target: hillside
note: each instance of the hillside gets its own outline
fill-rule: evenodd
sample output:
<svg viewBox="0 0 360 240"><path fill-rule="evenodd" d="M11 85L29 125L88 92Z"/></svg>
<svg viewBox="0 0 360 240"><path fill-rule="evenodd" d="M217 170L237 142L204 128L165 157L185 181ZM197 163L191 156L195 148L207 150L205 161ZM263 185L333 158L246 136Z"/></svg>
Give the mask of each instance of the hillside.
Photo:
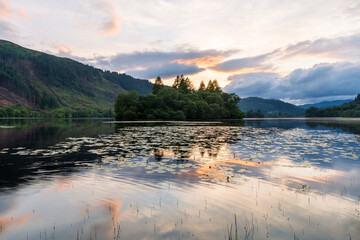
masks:
<svg viewBox="0 0 360 240"><path fill-rule="evenodd" d="M243 98L238 105L240 109L244 112L248 112L250 110L257 111L259 108L265 116L297 116L304 115L305 111L305 110L295 105L278 100L270 99L265 99L257 97L250 97L246 98Z"/></svg>
<svg viewBox="0 0 360 240"><path fill-rule="evenodd" d="M358 94L358 95L353 101L337 106L321 108L312 107L306 110L306 117L360 117L360 94Z"/></svg>
<svg viewBox="0 0 360 240"><path fill-rule="evenodd" d="M45 110L63 108L69 109L73 111L109 111L113 106L116 96L121 92L125 92L135 90L141 94L146 94L151 92L152 88L152 84L146 80L136 79L125 74L119 74L115 72L104 71L75 61L67 58L61 58L44 53L28 49L4 40L0 40L0 105L14 105L19 104L28 108Z"/></svg>
<svg viewBox="0 0 360 240"><path fill-rule="evenodd" d="M312 104L299 105L298 107L305 109L307 109L311 107L321 108L325 107L329 107L341 105L345 103L353 101L351 100L353 99L348 99L346 100L342 100L326 101L321 102Z"/></svg>

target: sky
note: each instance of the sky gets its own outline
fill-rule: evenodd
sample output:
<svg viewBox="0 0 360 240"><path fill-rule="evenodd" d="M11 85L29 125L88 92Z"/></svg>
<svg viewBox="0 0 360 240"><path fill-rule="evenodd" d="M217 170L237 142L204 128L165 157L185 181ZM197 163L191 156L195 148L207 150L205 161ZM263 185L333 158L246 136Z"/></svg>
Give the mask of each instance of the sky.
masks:
<svg viewBox="0 0 360 240"><path fill-rule="evenodd" d="M191 0L126 0L46 0L0 0L0 39L8 40L29 48L72 59L106 70L123 72L138 78L153 80L160 75L165 83L171 85L176 75L183 74L191 79L197 87L201 80L217 79L224 91L237 93L241 98L253 96L279 99L296 104L314 103L326 100L349 99L360 93L360 0L299 0L295 1L275 0Z"/></svg>

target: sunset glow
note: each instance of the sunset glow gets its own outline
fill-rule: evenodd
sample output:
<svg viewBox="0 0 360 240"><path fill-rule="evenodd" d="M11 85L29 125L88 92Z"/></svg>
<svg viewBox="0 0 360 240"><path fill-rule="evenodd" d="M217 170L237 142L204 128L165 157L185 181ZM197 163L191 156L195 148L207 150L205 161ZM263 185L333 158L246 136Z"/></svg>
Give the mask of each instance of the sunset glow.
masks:
<svg viewBox="0 0 360 240"><path fill-rule="evenodd" d="M336 82L340 79L348 84L356 82L355 86L359 89L359 70L360 44L360 2L351 0L315 1L306 0L287 2L275 0L261 1L200 1L191 2L179 0L173 1L117 1L107 0L75 1L46 1L0 0L0 38L14 42L30 48L83 62L103 69L127 73L133 76L153 81L159 75L170 85L176 75L183 74L190 77L197 87L201 80L217 79L227 92L235 92L242 97L247 97L249 92L260 97L284 99L295 103L349 97L353 97L358 93L354 90L340 91ZM323 75L310 76L302 75L299 80L312 87L317 83L322 84L328 76L320 69L319 64L325 65L334 72L342 72L322 93L317 95L309 93L305 88L300 88L298 95L288 96L282 94L282 83L288 81L289 87L296 88L296 82L291 80L297 69L318 72ZM276 75L280 84L261 78L265 72ZM261 87L256 91L250 91L258 85L270 84L274 91L267 92ZM351 64L351 68L344 71L340 64ZM252 82L244 75L252 73Z"/></svg>

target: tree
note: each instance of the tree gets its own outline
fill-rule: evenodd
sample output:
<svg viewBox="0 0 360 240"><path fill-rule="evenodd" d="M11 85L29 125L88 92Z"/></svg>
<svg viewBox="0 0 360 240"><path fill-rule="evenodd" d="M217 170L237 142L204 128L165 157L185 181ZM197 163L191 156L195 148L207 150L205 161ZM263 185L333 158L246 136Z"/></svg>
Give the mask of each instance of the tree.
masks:
<svg viewBox="0 0 360 240"><path fill-rule="evenodd" d="M178 74L172 86L173 88L178 89L180 85L180 77Z"/></svg>
<svg viewBox="0 0 360 240"><path fill-rule="evenodd" d="M316 113L318 109L319 108L314 107L311 107L307 109L306 110L305 116L308 117L314 117L318 114Z"/></svg>
<svg viewBox="0 0 360 240"><path fill-rule="evenodd" d="M117 98L115 102L115 110L114 108L115 114L115 118L118 120L129 120L132 118L136 118L137 116L137 110L139 103L139 96L137 92L135 91L131 91L127 93L120 93Z"/></svg>
<svg viewBox="0 0 360 240"><path fill-rule="evenodd" d="M221 92L221 89L219 84L217 80L215 79L212 83L213 87L211 87L215 90L213 91L220 92Z"/></svg>
<svg viewBox="0 0 360 240"><path fill-rule="evenodd" d="M56 99L53 95L48 94L45 92L44 92L40 101L40 107L43 109L48 109L46 108L53 109L55 108L58 107L58 103Z"/></svg>
<svg viewBox="0 0 360 240"><path fill-rule="evenodd" d="M214 87L213 84L211 80L209 80L208 83L206 90L212 91L213 89L214 91Z"/></svg>
<svg viewBox="0 0 360 240"><path fill-rule="evenodd" d="M162 88L163 90L164 85L162 79L161 80L160 76L158 76L155 81L154 86L153 84L152 90L153 94L157 94Z"/></svg>
<svg viewBox="0 0 360 240"><path fill-rule="evenodd" d="M360 94L358 94L354 101L360 102Z"/></svg>
<svg viewBox="0 0 360 240"><path fill-rule="evenodd" d="M201 91L207 90L206 89L206 87L203 80L201 82L198 90Z"/></svg>
<svg viewBox="0 0 360 240"><path fill-rule="evenodd" d="M180 78L180 83L178 88L182 91L188 93L194 90L194 87L192 83L188 77L185 78L182 74Z"/></svg>
<svg viewBox="0 0 360 240"><path fill-rule="evenodd" d="M220 94L221 90L220 86L217 80L216 79L213 81L209 80L206 90L214 92L219 92Z"/></svg>
<svg viewBox="0 0 360 240"><path fill-rule="evenodd" d="M246 117L249 118L264 118L264 114L262 113L260 109L258 109L255 113L251 108L248 112L247 110Z"/></svg>
<svg viewBox="0 0 360 240"><path fill-rule="evenodd" d="M172 87L176 89L180 89L183 92L190 92L194 90L194 87L192 83L189 78L186 77L186 78L182 75L178 75L175 80Z"/></svg>

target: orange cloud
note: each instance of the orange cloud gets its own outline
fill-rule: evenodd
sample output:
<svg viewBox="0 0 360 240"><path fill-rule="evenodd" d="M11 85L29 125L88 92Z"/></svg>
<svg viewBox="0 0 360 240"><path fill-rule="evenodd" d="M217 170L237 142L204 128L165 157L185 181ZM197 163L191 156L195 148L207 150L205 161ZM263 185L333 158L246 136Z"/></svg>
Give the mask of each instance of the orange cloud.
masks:
<svg viewBox="0 0 360 240"><path fill-rule="evenodd" d="M271 70L271 68L257 67L253 67L249 68L243 68L238 70L228 71L224 71L216 69L216 70L212 68L211 70L214 71L223 73L234 74L245 74L249 73L262 72Z"/></svg>
<svg viewBox="0 0 360 240"><path fill-rule="evenodd" d="M180 59L172 61L172 63L177 62L175 63L190 65L196 65L199 67L210 67L214 66L222 61L225 57L223 56L205 56L205 57L190 59Z"/></svg>

